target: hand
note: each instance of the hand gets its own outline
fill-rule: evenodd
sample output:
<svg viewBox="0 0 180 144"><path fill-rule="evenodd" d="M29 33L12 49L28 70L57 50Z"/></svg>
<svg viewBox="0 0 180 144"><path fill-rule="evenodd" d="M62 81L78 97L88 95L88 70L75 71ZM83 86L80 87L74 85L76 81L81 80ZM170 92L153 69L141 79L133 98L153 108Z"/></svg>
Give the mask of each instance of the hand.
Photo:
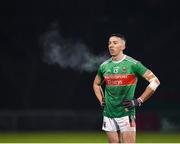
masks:
<svg viewBox="0 0 180 144"><path fill-rule="evenodd" d="M105 102L104 97L100 103L101 107L104 107L105 106Z"/></svg>
<svg viewBox="0 0 180 144"><path fill-rule="evenodd" d="M123 102L123 106L128 109L130 109L137 106L141 106L142 101L139 99L136 99L132 100L124 100Z"/></svg>

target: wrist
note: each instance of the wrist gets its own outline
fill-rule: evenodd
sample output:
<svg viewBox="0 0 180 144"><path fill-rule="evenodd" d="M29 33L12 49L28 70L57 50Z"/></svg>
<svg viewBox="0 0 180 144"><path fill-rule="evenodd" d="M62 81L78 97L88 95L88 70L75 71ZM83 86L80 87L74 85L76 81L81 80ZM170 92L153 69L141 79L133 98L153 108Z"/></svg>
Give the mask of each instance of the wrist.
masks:
<svg viewBox="0 0 180 144"><path fill-rule="evenodd" d="M104 98L103 98L99 101L101 106L104 106L105 104Z"/></svg>
<svg viewBox="0 0 180 144"><path fill-rule="evenodd" d="M142 97L141 99L140 96L137 100L141 103L143 103Z"/></svg>
<svg viewBox="0 0 180 144"><path fill-rule="evenodd" d="M138 107L139 105L140 107L143 102L141 98L137 98Z"/></svg>

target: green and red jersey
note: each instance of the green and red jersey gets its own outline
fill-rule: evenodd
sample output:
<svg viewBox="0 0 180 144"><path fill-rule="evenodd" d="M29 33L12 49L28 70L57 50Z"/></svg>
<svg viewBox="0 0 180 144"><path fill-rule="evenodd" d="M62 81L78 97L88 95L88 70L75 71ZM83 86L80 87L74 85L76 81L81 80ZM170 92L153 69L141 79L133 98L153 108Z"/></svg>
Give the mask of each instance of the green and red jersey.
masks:
<svg viewBox="0 0 180 144"><path fill-rule="evenodd" d="M100 66L97 74L103 83L105 83L105 105L103 113L103 115L111 118L115 118L122 117L128 115L135 115L135 108L132 109L128 111L125 111L125 109L122 104L122 101L125 99L131 100L134 98L134 94L138 79L138 76L143 76L147 69L143 64L136 60L126 55L125 54L124 58L119 61L113 61L112 58L111 58L107 60L103 63Z"/></svg>

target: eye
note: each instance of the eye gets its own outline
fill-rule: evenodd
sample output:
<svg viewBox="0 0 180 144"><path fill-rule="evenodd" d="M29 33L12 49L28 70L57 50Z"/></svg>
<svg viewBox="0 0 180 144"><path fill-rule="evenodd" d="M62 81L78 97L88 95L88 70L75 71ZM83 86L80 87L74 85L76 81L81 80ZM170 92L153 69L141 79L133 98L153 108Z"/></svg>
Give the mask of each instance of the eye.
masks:
<svg viewBox="0 0 180 144"><path fill-rule="evenodd" d="M119 43L115 41L112 43L117 44Z"/></svg>

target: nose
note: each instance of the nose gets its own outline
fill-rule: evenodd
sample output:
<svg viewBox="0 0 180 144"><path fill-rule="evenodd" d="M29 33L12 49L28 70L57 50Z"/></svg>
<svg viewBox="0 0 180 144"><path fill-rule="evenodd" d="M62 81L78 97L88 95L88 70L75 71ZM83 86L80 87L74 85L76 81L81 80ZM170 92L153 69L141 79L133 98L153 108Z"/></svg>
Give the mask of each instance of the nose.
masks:
<svg viewBox="0 0 180 144"><path fill-rule="evenodd" d="M111 43L109 46L110 49L114 47L113 43L112 45Z"/></svg>

